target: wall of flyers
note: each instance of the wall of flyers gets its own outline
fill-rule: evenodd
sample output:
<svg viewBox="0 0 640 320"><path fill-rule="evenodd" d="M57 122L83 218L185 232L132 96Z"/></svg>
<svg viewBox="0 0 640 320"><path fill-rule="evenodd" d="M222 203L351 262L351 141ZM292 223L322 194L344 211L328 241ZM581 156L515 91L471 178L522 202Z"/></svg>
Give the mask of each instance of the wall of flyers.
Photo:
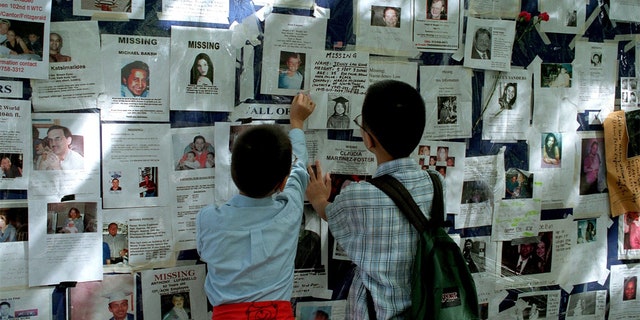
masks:
<svg viewBox="0 0 640 320"><path fill-rule="evenodd" d="M130 0L22 1L0 6L0 251L13 258L2 263L0 318L58 319L153 318L198 320L212 318L205 287L207 269L199 260L196 240L198 211L211 205L223 205L238 193L231 174L231 151L236 137L255 124L277 123L287 130L291 101L298 92L309 95L318 105L304 127L309 164L317 160L332 179L332 197L350 183L365 183L376 174L376 157L366 149L358 121L368 85L385 80L401 80L416 88L427 105L425 132L410 158L418 169L438 171L444 178L447 219L452 222L449 233L457 241L476 282L482 319L616 319L633 317L639 308L637 290L640 250L640 77L636 72L640 52L640 26L637 21L640 4L630 1L590 0L586 2L521 0L346 0L312 1ZM308 320L325 314L332 319L348 318L347 296L354 271L348 250L335 241L327 224L308 204L303 209L293 277L292 303L296 320ZM61 283L72 286L68 310L60 305Z"/></svg>

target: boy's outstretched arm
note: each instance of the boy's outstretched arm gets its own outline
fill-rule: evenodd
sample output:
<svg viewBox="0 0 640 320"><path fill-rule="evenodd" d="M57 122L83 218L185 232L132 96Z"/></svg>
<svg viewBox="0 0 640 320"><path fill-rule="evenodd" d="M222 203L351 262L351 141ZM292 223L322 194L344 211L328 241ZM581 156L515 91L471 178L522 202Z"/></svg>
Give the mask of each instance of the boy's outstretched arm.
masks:
<svg viewBox="0 0 640 320"><path fill-rule="evenodd" d="M291 128L297 128L302 129L304 121L308 118L315 108L315 104L308 95L302 94L304 93L300 93L295 96L291 104L290 113L290 122Z"/></svg>
<svg viewBox="0 0 640 320"><path fill-rule="evenodd" d="M328 200L331 192L331 180L329 174L323 177L320 163L317 159L315 162L315 170L309 165L307 169L310 176L310 181L306 191L307 198L312 205L314 209L322 219L327 220L325 209L329 202Z"/></svg>

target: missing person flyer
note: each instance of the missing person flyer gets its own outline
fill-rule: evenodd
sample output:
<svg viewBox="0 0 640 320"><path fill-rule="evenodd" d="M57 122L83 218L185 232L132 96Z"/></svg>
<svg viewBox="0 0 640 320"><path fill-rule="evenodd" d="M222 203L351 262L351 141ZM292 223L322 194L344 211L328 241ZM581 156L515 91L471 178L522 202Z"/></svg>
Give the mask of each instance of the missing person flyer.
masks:
<svg viewBox="0 0 640 320"><path fill-rule="evenodd" d="M425 102L427 113L426 128L422 138L434 140L471 137L472 122L471 115L472 101L471 70L460 66L421 66L419 70L420 74L420 84L421 94Z"/></svg>
<svg viewBox="0 0 640 320"><path fill-rule="evenodd" d="M29 134L31 123L31 113L29 101L24 100L0 99L0 132L2 132L2 138L0 141L0 161L2 168L0 171L0 189L27 189L29 180L27 180L32 170L32 151L31 147L24 137Z"/></svg>
<svg viewBox="0 0 640 320"><path fill-rule="evenodd" d="M96 142L100 140L100 130L99 115L95 113L32 113L34 164L29 183L29 196L36 195L57 195L62 196L72 194L99 194L100 160L100 145Z"/></svg>
<svg viewBox="0 0 640 320"><path fill-rule="evenodd" d="M168 179L170 164L167 156L170 152L171 140L169 124L154 124L142 123L138 124L106 123L102 125L102 150L103 190L109 190L103 194L105 208L114 208L167 206L173 194L169 187Z"/></svg>
<svg viewBox="0 0 640 320"><path fill-rule="evenodd" d="M236 49L232 47L231 42L232 31L209 28L181 27L173 26L171 30L171 71L170 75L171 85L171 110L214 111L232 111L235 104L235 63Z"/></svg>
<svg viewBox="0 0 640 320"><path fill-rule="evenodd" d="M28 221L30 234L28 256L29 261L28 272L29 286L54 285L66 281L87 281L102 280L103 272L101 260L103 255L95 253L102 253L102 229L98 229L102 221L102 204L98 198L94 196L77 195L74 201L60 202L60 196L50 196L30 197L28 205L29 217Z"/></svg>
<svg viewBox="0 0 640 320"><path fill-rule="evenodd" d="M100 98L99 105L102 112L101 120L126 121L169 121L169 80L167 76L169 69L169 38L163 37L134 36L128 35L110 35L102 34L102 60L111 62L103 65L103 77L105 82L106 96Z"/></svg>
<svg viewBox="0 0 640 320"><path fill-rule="evenodd" d="M260 92L264 94L295 95L300 91L308 89L312 83L309 79L313 65L309 54L313 48L324 47L327 19L279 14L270 14L265 21L265 37L261 84Z"/></svg>
<svg viewBox="0 0 640 320"><path fill-rule="evenodd" d="M1 309L0 317L3 319L28 319L32 320L47 319L51 319L51 312L52 308L51 304L51 300L53 288L30 288L28 289L9 291L4 291L0 292L0 311Z"/></svg>
<svg viewBox="0 0 640 320"><path fill-rule="evenodd" d="M156 270L144 270L141 275L143 311L146 317L161 319L207 319L207 299L204 291L205 271L205 264L196 265L162 269Z"/></svg>
<svg viewBox="0 0 640 320"><path fill-rule="evenodd" d="M45 112L96 108L98 95L103 91L102 69L101 64L96 62L100 52L100 42L98 25L97 21L75 21L71 22L53 22L51 26L49 56L49 80L31 80L33 108L37 112ZM32 43L32 47L42 49L42 44Z"/></svg>
<svg viewBox="0 0 640 320"><path fill-rule="evenodd" d="M43 59L43 52L49 52L49 23L51 16L51 1L41 0L25 0L21 1L3 1L0 5L0 43L7 43L0 47L0 71L4 77L47 79L49 74L49 59Z"/></svg>

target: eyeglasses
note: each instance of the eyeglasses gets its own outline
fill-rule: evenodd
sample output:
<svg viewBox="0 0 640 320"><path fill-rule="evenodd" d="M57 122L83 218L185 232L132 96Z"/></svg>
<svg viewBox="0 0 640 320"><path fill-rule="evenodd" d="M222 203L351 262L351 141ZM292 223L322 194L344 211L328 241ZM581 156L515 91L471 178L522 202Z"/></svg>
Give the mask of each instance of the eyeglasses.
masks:
<svg viewBox="0 0 640 320"><path fill-rule="evenodd" d="M363 127L362 122L362 114L358 114L353 120L354 123L361 129L365 132L368 133L368 131Z"/></svg>

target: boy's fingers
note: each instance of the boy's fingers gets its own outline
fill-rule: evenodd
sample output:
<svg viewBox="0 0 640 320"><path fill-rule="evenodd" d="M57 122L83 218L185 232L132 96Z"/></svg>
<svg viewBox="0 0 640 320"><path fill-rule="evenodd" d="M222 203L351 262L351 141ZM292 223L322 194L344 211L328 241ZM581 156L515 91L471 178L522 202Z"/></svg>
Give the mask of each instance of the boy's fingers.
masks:
<svg viewBox="0 0 640 320"><path fill-rule="evenodd" d="M319 160L315 160L315 164L316 170L315 174L319 177L322 177L322 171L321 167L320 162Z"/></svg>
<svg viewBox="0 0 640 320"><path fill-rule="evenodd" d="M307 169L310 176L310 180L313 181L317 180L316 179L315 173L313 168L310 164L309 166L308 164Z"/></svg>

